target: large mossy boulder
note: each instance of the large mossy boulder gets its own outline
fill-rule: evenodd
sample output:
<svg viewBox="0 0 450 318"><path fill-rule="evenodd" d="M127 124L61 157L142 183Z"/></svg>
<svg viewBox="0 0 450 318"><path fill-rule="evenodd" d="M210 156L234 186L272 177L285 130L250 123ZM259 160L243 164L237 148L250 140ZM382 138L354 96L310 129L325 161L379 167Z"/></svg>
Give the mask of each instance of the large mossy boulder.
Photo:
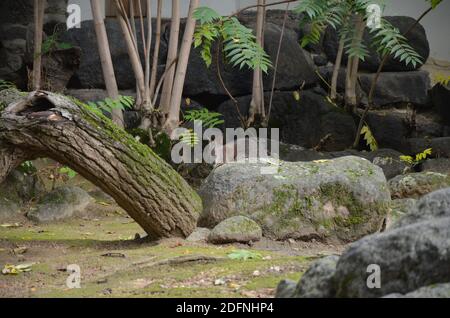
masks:
<svg viewBox="0 0 450 318"><path fill-rule="evenodd" d="M76 187L64 186L66 187L59 187L43 196L32 210L28 212L27 217L33 221L39 223L43 223L67 219L75 215L83 213L89 204L93 202L92 197L87 192L80 188Z"/></svg>
<svg viewBox="0 0 450 318"><path fill-rule="evenodd" d="M367 160L352 156L329 160L323 160L308 162L282 162L275 170L276 174L263 174L261 168L272 167L267 163L232 163L220 166L209 175L199 191L204 203L204 209L199 221L199 226L213 227L227 218L238 215L248 216L260 225L265 236L276 239L284 239L291 238L305 240L314 239L336 239L346 242L355 240L380 229L389 209L390 195L385 177L381 169Z"/></svg>
<svg viewBox="0 0 450 318"><path fill-rule="evenodd" d="M410 208L402 218L387 231L367 236L351 244L338 259L334 271L324 272L327 284L323 284L322 279L307 279L307 272L314 273L317 268L323 267L320 262L312 265L302 278L297 286L306 279L310 290L317 290L330 297L360 298L377 297L423 297L448 295L448 283L450 279L450 188L433 192L425 196ZM279 286L290 297L309 297L299 296L298 292L292 292L292 282L286 288L286 283L282 282ZM379 286L368 286L369 277L373 283L373 278L379 279Z"/></svg>
<svg viewBox="0 0 450 318"><path fill-rule="evenodd" d="M417 198L422 196L426 194L442 188L450 187L450 176L446 174L437 173L433 172L421 172L417 173L413 173L402 175L395 177L389 181L389 186L391 193L393 199L410 198Z"/></svg>

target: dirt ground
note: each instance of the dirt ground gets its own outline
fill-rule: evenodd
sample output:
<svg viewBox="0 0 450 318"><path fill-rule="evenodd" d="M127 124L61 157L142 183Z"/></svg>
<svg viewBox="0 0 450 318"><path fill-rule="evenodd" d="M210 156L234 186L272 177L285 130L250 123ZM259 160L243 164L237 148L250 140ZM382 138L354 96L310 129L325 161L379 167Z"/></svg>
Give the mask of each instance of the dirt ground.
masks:
<svg viewBox="0 0 450 318"><path fill-rule="evenodd" d="M9 265L31 264L30 271L11 275L0 274L0 297L232 297L272 297L280 279L291 279L297 281L313 260L328 255L341 253L344 247L316 242L274 241L264 240L251 246L242 244L216 245L189 242L182 239L167 239L155 242L146 240L144 231L114 203L100 196L90 205L86 214L63 222L48 224L34 224L24 217L0 224L0 270ZM80 288L69 288L66 283L70 273L66 269L71 263L80 267ZM79 176L67 183L92 191L94 187ZM233 259L231 253L243 250L253 258L244 260L242 256Z"/></svg>

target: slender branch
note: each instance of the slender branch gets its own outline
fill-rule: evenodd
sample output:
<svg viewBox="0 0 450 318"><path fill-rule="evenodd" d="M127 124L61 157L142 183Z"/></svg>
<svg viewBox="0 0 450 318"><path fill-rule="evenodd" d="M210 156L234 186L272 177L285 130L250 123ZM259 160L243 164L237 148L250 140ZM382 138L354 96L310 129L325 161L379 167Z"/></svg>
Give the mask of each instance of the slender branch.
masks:
<svg viewBox="0 0 450 318"><path fill-rule="evenodd" d="M155 105L156 105L157 100L159 92L164 81L168 73L176 63L178 60L178 58L177 58L173 60L172 61L168 67L169 68L166 68L160 79L156 88L152 104Z"/></svg>
<svg viewBox="0 0 450 318"><path fill-rule="evenodd" d="M216 62L217 74L219 81L221 84L227 95L228 95L235 106L240 121L243 128L246 128L246 121L240 111L238 102L231 93L226 86L226 85L222 77L220 67L220 54L222 46L222 41L219 41L216 54Z"/></svg>
<svg viewBox="0 0 450 318"><path fill-rule="evenodd" d="M276 59L274 67L273 79L268 110L268 112L267 116L265 120L265 124L267 127L270 118L273 101L274 94L276 82L276 78L278 69L279 59L281 51L282 43L284 36L286 25L287 20L289 11L290 3L287 3L286 10L284 16L281 32L278 45Z"/></svg>

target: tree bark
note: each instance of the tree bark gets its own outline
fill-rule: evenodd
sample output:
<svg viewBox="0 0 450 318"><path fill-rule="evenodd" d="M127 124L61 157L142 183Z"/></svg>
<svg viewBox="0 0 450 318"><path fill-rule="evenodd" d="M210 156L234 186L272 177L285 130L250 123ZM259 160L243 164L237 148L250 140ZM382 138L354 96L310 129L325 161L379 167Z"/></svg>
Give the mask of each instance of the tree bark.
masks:
<svg viewBox="0 0 450 318"><path fill-rule="evenodd" d="M99 2L95 0L91 0L91 7L94 23L99 53L102 70L106 88L108 96L112 99L115 100L119 98L119 93L113 66L107 34ZM122 110L118 109L112 109L112 119L119 127L123 127L124 123Z"/></svg>
<svg viewBox="0 0 450 318"><path fill-rule="evenodd" d="M356 86L357 84L359 64L359 58L356 56L349 58L348 63L346 78L346 85L345 100L347 108L352 112L354 112L356 108L357 104ZM352 45L355 45L359 42L361 42L364 34L365 24L363 18L360 14L354 16L355 22L355 37L353 41Z"/></svg>
<svg viewBox="0 0 450 318"><path fill-rule="evenodd" d="M157 156L146 146L141 144L101 114L93 113L86 105L71 100L63 96L47 92L39 91L30 93L28 97L10 105L0 114L0 182L13 169L29 157L38 156L51 158L70 167L113 197L116 201L148 234L151 239L174 236L185 237L191 233L196 226L197 217L201 211L201 201L196 192L164 161Z"/></svg>
<svg viewBox="0 0 450 318"><path fill-rule="evenodd" d="M34 0L34 29L34 50L33 73L32 79L33 81L33 89L37 90L41 88L42 59L42 47L43 33L43 29L45 10L45 0Z"/></svg>
<svg viewBox="0 0 450 318"><path fill-rule="evenodd" d="M170 136L173 130L178 127L180 119L180 109L184 84L189 57L192 45L193 37L195 29L196 21L193 17L194 12L199 5L199 0L191 0L184 34L182 44L180 48L178 63L174 80L170 105L169 113L166 121L164 127L169 136Z"/></svg>
<svg viewBox="0 0 450 318"><path fill-rule="evenodd" d="M171 97L172 93L173 83L176 67L176 61L178 54L178 47L180 27L180 7L179 0L172 0L172 10L171 23L170 34L166 66L166 76L164 81L161 95L160 108L165 115L169 113Z"/></svg>

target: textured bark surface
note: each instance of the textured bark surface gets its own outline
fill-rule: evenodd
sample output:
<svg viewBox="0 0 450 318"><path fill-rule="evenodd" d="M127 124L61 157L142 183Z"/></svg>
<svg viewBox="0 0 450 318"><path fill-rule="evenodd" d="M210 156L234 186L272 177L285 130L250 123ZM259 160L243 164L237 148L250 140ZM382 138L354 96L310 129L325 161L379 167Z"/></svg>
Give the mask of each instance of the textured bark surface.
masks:
<svg viewBox="0 0 450 318"><path fill-rule="evenodd" d="M10 105L0 114L0 183L12 169L28 158L38 157L48 157L68 166L112 196L121 207L153 238L177 236L184 237L190 234L195 227L198 216L201 211L201 201L196 192L164 161L157 156L146 146L138 142L102 115L92 111L85 105L60 95L39 91L31 93L28 97Z"/></svg>

